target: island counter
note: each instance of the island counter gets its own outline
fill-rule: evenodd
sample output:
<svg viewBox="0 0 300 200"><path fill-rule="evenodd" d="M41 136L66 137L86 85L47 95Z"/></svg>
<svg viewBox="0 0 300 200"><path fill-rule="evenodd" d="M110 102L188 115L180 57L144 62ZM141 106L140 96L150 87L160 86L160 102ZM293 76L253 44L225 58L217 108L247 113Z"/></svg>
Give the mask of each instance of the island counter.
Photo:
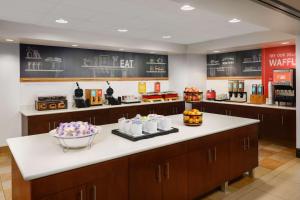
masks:
<svg viewBox="0 0 300 200"><path fill-rule="evenodd" d="M188 127L183 125L182 115L176 115L170 116L174 127L179 128L179 132L168 135L133 142L111 134L111 130L116 128L116 124L103 125L102 133L97 136L91 149L73 150L64 153L56 140L48 134L44 134L8 139L7 141L13 157L12 179L13 189L13 199L34 199L106 199L110 200L121 199L194 199L231 180L255 168L258 164L258 144L257 134L259 120L204 113L204 121L201 127Z"/></svg>

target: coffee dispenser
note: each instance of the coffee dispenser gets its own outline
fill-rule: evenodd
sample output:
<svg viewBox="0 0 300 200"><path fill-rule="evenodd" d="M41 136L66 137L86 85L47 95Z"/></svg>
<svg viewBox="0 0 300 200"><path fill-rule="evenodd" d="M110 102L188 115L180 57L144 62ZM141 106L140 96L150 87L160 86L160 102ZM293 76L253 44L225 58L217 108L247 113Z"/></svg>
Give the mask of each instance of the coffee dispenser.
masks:
<svg viewBox="0 0 300 200"><path fill-rule="evenodd" d="M247 102L247 92L244 91L244 81L242 80L229 80L228 84L229 100L229 101L236 102Z"/></svg>

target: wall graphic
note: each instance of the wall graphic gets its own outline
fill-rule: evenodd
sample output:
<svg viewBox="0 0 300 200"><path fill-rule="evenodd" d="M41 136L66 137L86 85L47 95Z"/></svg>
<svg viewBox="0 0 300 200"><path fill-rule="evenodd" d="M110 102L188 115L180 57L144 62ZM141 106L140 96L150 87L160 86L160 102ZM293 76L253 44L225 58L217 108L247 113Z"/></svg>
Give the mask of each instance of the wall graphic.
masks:
<svg viewBox="0 0 300 200"><path fill-rule="evenodd" d="M296 68L296 63L295 46L293 45L289 45L291 46L286 46L270 48L262 49L262 55L263 59L262 66L262 81L265 87L264 86L265 92L265 94L268 95L268 82L273 80L273 69L281 69Z"/></svg>
<svg viewBox="0 0 300 200"><path fill-rule="evenodd" d="M131 80L143 79L150 80L161 80L168 79L168 55L162 55L137 53L110 51L72 48L48 46L24 44L20 44L20 77L21 81L63 81L68 80L72 81L77 80L120 80L118 79Z"/></svg>
<svg viewBox="0 0 300 200"><path fill-rule="evenodd" d="M253 77L257 77L261 76L261 49L252 50L235 52L217 54L213 54L207 55L207 75L208 79L211 78L227 78L229 79L233 77L242 77L246 78Z"/></svg>

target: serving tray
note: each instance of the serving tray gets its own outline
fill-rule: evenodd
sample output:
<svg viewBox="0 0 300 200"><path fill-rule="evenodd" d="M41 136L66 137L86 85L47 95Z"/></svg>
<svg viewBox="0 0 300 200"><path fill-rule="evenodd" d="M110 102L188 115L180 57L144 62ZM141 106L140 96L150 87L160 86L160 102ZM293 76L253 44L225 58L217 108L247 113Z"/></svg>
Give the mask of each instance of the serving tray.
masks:
<svg viewBox="0 0 300 200"><path fill-rule="evenodd" d="M165 135L173 133L179 132L179 129L172 127L171 129L166 131L158 129L158 132L154 133L149 133L145 132L144 131L142 135L134 136L126 134L121 132L117 129L112 130L112 134L122 137L131 141L138 141L144 139L146 139L158 136Z"/></svg>

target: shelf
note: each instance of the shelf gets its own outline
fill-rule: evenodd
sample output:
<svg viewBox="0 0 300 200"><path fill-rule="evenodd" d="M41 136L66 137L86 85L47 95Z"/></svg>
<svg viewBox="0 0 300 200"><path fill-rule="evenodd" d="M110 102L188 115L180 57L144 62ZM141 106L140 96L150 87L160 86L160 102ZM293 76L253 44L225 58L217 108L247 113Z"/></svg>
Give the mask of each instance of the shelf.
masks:
<svg viewBox="0 0 300 200"><path fill-rule="evenodd" d="M146 73L168 73L165 71L146 71Z"/></svg>
<svg viewBox="0 0 300 200"><path fill-rule="evenodd" d="M219 64L206 64L209 66L217 66L221 64Z"/></svg>
<svg viewBox="0 0 300 200"><path fill-rule="evenodd" d="M30 60L42 60L42 58L35 58L29 57L25 57L25 59Z"/></svg>
<svg viewBox="0 0 300 200"><path fill-rule="evenodd" d="M122 68L114 66L81 66L82 68L97 69L112 70L122 70L126 71L130 69L134 69L132 68Z"/></svg>
<svg viewBox="0 0 300 200"><path fill-rule="evenodd" d="M44 69L34 70L36 69L25 69L25 72L62 72L65 70L58 70Z"/></svg>
<svg viewBox="0 0 300 200"><path fill-rule="evenodd" d="M166 65L168 63L156 63L148 62L145 64L152 65Z"/></svg>
<svg viewBox="0 0 300 200"><path fill-rule="evenodd" d="M261 63L261 61L246 61L241 63L245 64L257 63Z"/></svg>

